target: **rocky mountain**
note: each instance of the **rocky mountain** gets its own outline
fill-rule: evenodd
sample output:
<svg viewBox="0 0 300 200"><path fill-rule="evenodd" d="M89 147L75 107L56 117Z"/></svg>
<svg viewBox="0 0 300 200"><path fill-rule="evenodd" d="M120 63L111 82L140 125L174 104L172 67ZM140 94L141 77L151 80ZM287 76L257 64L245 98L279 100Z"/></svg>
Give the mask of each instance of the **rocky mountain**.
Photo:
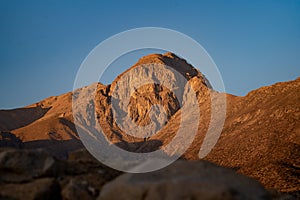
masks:
<svg viewBox="0 0 300 200"><path fill-rule="evenodd" d="M50 97L42 101L26 107L12 110L0 110L1 146L5 146L28 149L42 148L52 155L61 158L66 158L69 152L83 147L74 124L74 120L81 120L80 116L73 116L72 107L72 101L83 101L84 93L95 87L95 95L91 102L93 113L86 112L85 118L91 119L100 124L103 133L108 142L131 152L150 152L158 149L162 149L174 139L177 132L181 127L185 131L183 136L188 139L191 131L195 131L196 135L187 151L181 157L188 160L199 160L199 151L205 140L205 135L209 128L211 120L219 123L222 117L221 109L227 109L223 129L218 141L210 153L203 159L222 166L231 168L238 172L254 178L261 182L267 188L277 189L282 192L300 192L300 184L300 78L293 81L275 84L257 89L242 97L215 92L209 82L203 75L185 60L171 53L165 54L154 54L143 57L137 63L117 77L110 85L96 84L68 93L58 96ZM129 127L132 131L136 126L145 128L150 134L140 137L128 134L123 130ZM143 83L137 82L138 78L146 76L154 80L166 80L160 83L147 82L146 78ZM181 94L192 89L195 93L195 100ZM194 105L185 113L181 107L185 105ZM123 126L119 125L128 118L135 123L129 122ZM182 143L178 142L171 148L176 149L181 147ZM116 99L121 96L127 100L127 104ZM197 109L200 110L201 115L195 115ZM181 83L178 85L173 85L173 81ZM213 112L217 113L217 117L212 117ZM164 110L163 115L159 115L160 110ZM226 107L222 104L225 97ZM132 86L132 82L136 83L137 87ZM216 102L212 109L212 101ZM140 66L149 66L141 69ZM181 121L186 122L181 126Z"/></svg>

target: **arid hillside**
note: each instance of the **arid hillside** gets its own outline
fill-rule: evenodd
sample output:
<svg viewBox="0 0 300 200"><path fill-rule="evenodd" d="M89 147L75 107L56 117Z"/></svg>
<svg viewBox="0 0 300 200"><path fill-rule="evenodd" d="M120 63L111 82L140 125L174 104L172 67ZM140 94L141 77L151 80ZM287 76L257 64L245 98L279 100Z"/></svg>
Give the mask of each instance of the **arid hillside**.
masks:
<svg viewBox="0 0 300 200"><path fill-rule="evenodd" d="M88 118L93 118L95 122L99 123L108 142L129 151L138 152L150 152L158 149L162 149L174 138L182 120L186 122L182 127L185 131L185 136L189 137L190 126L198 123L195 137L191 145L181 158L189 160L199 160L198 155L206 133L212 119L218 123L219 119L212 118L212 112L216 112L218 118L223 116L217 114L226 108L225 121L220 138L212 150L204 159L222 166L228 167L258 180L267 188L272 188L285 192L291 192L300 191L300 78L292 81L279 83L252 91L243 97L215 92L209 82L202 73L197 70L186 61L171 53L164 54L154 54L143 57L133 66L121 74L109 85L98 84L94 85L96 89L95 96L92 101L93 111ZM76 94L81 91L88 91L90 85L77 91L51 97L26 107L12 110L0 110L0 145L19 148L44 148L52 155L63 158L70 152L83 147L74 124L74 117L72 111L72 98L79 102L83 96ZM128 115L137 126L146 126L151 124L151 107L159 104L165 111L165 115L156 115L156 122L149 128L157 132L144 138L140 138L129 135L119 127L114 115L119 114L123 120L123 114L112 112L112 101L122 92L126 91L137 77L150 74L154 80L158 79L178 81L180 76L167 68L153 68L157 65L170 67L181 74L195 92L196 100L192 101L178 98L175 94L187 89L187 84L181 84L183 88L178 88L174 86L173 91L163 85L155 84L147 84L135 89L133 93L129 92L127 108ZM181 102L185 105L197 105L201 114L197 117L191 117L193 112L186 114L182 113ZM139 70L139 66L151 64L151 68ZM181 147L180 140L174 145L174 149ZM116 104L121 109L125 108L121 101ZM216 102L216 107L212 108L212 101ZM226 107L222 103L225 97Z"/></svg>

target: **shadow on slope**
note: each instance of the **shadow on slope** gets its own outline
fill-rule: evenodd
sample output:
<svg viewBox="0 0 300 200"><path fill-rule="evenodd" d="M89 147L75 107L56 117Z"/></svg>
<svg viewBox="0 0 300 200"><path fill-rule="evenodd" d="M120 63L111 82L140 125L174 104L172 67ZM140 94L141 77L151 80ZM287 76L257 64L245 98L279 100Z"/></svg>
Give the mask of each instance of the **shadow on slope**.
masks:
<svg viewBox="0 0 300 200"><path fill-rule="evenodd" d="M122 141L114 144L117 146L125 150L130 152L141 153L147 153L155 151L159 149L163 144L163 142L159 140L147 140L149 141L138 142L134 142L128 143L130 142Z"/></svg>
<svg viewBox="0 0 300 200"><path fill-rule="evenodd" d="M5 147L22 148L23 146L23 144L21 140L13 134L9 132L0 132L0 147Z"/></svg>
<svg viewBox="0 0 300 200"><path fill-rule="evenodd" d="M33 107L31 108L21 108L9 110L0 110L0 130L3 131L10 131L15 129L20 128L29 124L44 116L49 110L52 107L48 108L37 107Z"/></svg>
<svg viewBox="0 0 300 200"><path fill-rule="evenodd" d="M80 140L76 139L71 139L69 140L40 140L24 142L23 144L23 148L28 149L42 149L44 150L50 155L58 158L65 159L68 157L68 153L74 151L78 149L83 148L83 146Z"/></svg>

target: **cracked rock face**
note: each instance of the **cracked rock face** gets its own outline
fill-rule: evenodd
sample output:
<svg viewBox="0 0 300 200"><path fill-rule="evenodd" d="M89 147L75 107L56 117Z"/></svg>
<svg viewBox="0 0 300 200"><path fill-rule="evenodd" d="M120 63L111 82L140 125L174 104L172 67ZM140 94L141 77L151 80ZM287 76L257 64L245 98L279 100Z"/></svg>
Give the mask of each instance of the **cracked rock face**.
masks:
<svg viewBox="0 0 300 200"><path fill-rule="evenodd" d="M143 57L134 65L116 78L112 84L96 93L96 97L95 106L99 123L106 137L113 143L125 148L127 150L132 148L124 143L143 142L147 137L147 140L155 139L155 135L166 126L174 115L181 109L184 104L197 104L197 98L202 99L204 102L209 96L210 84L202 74L184 60L171 53L164 54L154 54ZM188 97L186 91L195 93L197 97L192 101Z"/></svg>

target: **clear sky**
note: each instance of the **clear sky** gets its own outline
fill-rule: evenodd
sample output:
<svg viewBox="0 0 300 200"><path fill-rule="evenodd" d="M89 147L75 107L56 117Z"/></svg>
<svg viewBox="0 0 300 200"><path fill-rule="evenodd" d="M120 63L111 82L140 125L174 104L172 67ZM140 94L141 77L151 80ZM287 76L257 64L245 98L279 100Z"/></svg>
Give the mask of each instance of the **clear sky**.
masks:
<svg viewBox="0 0 300 200"><path fill-rule="evenodd" d="M41 100L49 96L58 95L72 90L74 80L77 71L87 54L100 42L113 35L126 30L139 27L163 27L179 31L193 38L207 50L217 65L222 75L227 92L237 95L244 95L251 90L280 81L285 81L294 79L300 75L300 1L296 0L218 1L165 0L137 1L115 1L111 0L103 1L84 0L78 1L30 1L0 0L0 67L1 71L0 86L1 92L0 109L24 106ZM135 63L137 58L143 54L129 56L122 65L130 65ZM114 79L115 74L112 73L104 80L108 82ZM125 67L120 66L120 73Z"/></svg>

